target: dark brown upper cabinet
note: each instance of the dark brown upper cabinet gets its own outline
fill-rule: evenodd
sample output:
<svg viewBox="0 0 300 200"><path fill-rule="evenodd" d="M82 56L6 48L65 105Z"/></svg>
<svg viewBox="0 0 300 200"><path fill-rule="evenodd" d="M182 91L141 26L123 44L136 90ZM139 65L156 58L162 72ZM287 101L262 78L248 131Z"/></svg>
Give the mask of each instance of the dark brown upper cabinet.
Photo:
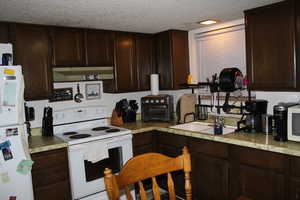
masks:
<svg viewBox="0 0 300 200"><path fill-rule="evenodd" d="M114 32L110 31L91 30L87 30L85 35L86 47L85 53L86 57L86 65L89 66L113 66L114 62Z"/></svg>
<svg viewBox="0 0 300 200"><path fill-rule="evenodd" d="M299 90L300 83L299 68L296 68L295 57L295 0L287 0L274 4L249 10L245 11L246 29L246 37L247 71L248 78L250 82L250 87L252 90L279 91L288 91Z"/></svg>
<svg viewBox="0 0 300 200"><path fill-rule="evenodd" d="M8 43L9 41L9 32L8 23L0 22L0 43Z"/></svg>
<svg viewBox="0 0 300 200"><path fill-rule="evenodd" d="M69 28L56 27L51 30L52 48L53 52L52 53L52 64L55 66L84 66L85 64L84 53L84 33L83 29Z"/></svg>
<svg viewBox="0 0 300 200"><path fill-rule="evenodd" d="M49 31L47 27L43 26L32 25L18 24L11 24L10 29L12 32L12 41L14 48L14 64L22 66L25 82L25 100L31 100L46 99L50 97L52 93L53 86L52 85L52 72L50 66L50 50Z"/></svg>
<svg viewBox="0 0 300 200"><path fill-rule="evenodd" d="M180 89L179 84L186 83L187 77L189 73L189 60L188 37L188 31L172 30L169 31L161 32L156 35L156 57L157 71L159 75L160 89Z"/></svg>
<svg viewBox="0 0 300 200"><path fill-rule="evenodd" d="M154 64L154 38L152 34L136 34L135 45L136 43L136 57L137 71L139 83L139 89L143 91L148 90L150 90L150 74L154 73L154 68L153 70Z"/></svg>
<svg viewBox="0 0 300 200"><path fill-rule="evenodd" d="M135 38L134 33L121 32L117 32L116 35L116 55L115 74L116 88L116 92L128 92L137 91L138 89L137 71L135 57Z"/></svg>

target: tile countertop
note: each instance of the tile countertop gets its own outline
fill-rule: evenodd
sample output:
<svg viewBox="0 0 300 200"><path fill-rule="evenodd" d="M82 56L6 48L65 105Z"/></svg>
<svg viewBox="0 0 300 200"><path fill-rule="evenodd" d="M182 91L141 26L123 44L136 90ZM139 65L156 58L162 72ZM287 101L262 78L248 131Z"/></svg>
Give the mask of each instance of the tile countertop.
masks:
<svg viewBox="0 0 300 200"><path fill-rule="evenodd" d="M122 127L132 130L133 134L136 134L149 131L156 130L170 133L175 134L188 136L202 139L231 144L258 149L274 152L291 155L298 156L300 157L300 143L290 141L286 142L278 142L273 140L273 136L269 135L266 135L262 133L233 133L225 135L214 135L204 134L197 132L188 131L170 128L167 127L177 124L175 122L169 123L158 122L156 123L146 123L138 121L134 123L125 123Z"/></svg>

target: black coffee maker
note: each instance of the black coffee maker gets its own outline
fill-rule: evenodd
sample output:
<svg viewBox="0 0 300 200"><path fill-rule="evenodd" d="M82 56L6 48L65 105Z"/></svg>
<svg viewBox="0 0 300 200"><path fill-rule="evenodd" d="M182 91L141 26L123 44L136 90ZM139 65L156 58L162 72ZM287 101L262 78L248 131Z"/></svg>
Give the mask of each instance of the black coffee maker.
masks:
<svg viewBox="0 0 300 200"><path fill-rule="evenodd" d="M263 131L262 121L263 115L265 115L267 112L267 107L268 101L264 100L253 100L245 102L244 110L248 113L246 113L242 116L241 120L237 122L238 127L237 131L239 131L243 130L243 131L252 133L261 132ZM240 126L243 125L243 127Z"/></svg>

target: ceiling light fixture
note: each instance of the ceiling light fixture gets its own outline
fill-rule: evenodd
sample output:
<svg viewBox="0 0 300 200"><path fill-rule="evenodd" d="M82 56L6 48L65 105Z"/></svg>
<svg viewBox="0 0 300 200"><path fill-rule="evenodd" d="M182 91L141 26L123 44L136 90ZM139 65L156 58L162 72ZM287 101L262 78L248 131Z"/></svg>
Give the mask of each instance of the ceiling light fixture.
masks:
<svg viewBox="0 0 300 200"><path fill-rule="evenodd" d="M205 20L198 22L199 24L204 25L209 25L214 24L219 22L216 20L210 19L206 19L208 20Z"/></svg>

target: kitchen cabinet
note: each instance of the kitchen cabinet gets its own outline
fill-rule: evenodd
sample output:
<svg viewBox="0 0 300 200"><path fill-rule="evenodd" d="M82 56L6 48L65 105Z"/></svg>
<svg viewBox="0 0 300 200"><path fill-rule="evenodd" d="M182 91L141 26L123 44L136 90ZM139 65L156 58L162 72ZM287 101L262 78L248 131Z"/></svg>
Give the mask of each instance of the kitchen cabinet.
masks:
<svg viewBox="0 0 300 200"><path fill-rule="evenodd" d="M63 66L61 67L70 66L84 66L85 64L84 51L84 33L83 29L69 28L58 27L54 27L51 32L52 50L52 64L55 66Z"/></svg>
<svg viewBox="0 0 300 200"><path fill-rule="evenodd" d="M114 32L110 31L92 30L88 29L90 30L86 30L85 39L86 45L85 43L86 48L85 51L86 61L86 65L89 66L113 66L114 62Z"/></svg>
<svg viewBox="0 0 300 200"><path fill-rule="evenodd" d="M289 167L288 166L289 161L287 156L281 154L242 147L232 146L231 157L232 162L230 173L231 174L230 181L231 195L231 199L235 199L239 196L246 196L252 199L260 200L267 199L272 199L276 200L285 199L285 177Z"/></svg>
<svg viewBox="0 0 300 200"><path fill-rule="evenodd" d="M246 33L246 45L247 75L250 82L250 88L253 90L280 91L291 91L300 89L300 84L299 80L300 76L300 71L295 62L295 41L298 41L298 47L299 45L299 40L295 38L295 0L287 0L274 4L245 11ZM299 61L299 54L297 54L297 58ZM299 24L299 18L297 18ZM297 31L299 31L299 25Z"/></svg>
<svg viewBox="0 0 300 200"><path fill-rule="evenodd" d="M13 48L14 52L14 64L22 66L25 83L25 100L30 100L45 99L49 98L52 94L53 85L52 84L52 72L50 66L50 61L49 32L47 27L43 26L20 24L11 24L10 26L12 37Z"/></svg>
<svg viewBox="0 0 300 200"><path fill-rule="evenodd" d="M171 30L156 34L156 54L157 72L159 76L160 89L180 89L179 84L186 83L187 77L189 73L189 60L188 37L188 31Z"/></svg>
<svg viewBox="0 0 300 200"><path fill-rule="evenodd" d="M178 156L182 154L182 148L187 145L187 139L185 136L175 135L169 133L159 132L157 142L158 140L157 146L158 144L158 152L162 154L166 155L170 157L174 157ZM183 171L177 171L172 173L172 177L175 185L175 190L177 196L184 198L185 196L185 188L184 186L185 182L184 175ZM165 179L162 179L162 188L167 189L167 181L165 176Z"/></svg>
<svg viewBox="0 0 300 200"><path fill-rule="evenodd" d="M189 149L191 154L192 164L192 175L193 199L198 200L204 199L217 200L221 199L225 200L228 199L229 191L229 186L228 188L229 180L229 170L228 151L228 145L226 144L208 141L200 139L193 138L189 138Z"/></svg>
<svg viewBox="0 0 300 200"><path fill-rule="evenodd" d="M153 152L157 152L156 141L156 135L154 131L150 132L148 132L136 134L133 135L132 143L133 145L133 155L136 156L145 153Z"/></svg>
<svg viewBox="0 0 300 200"><path fill-rule="evenodd" d="M32 178L33 184L34 196L36 200L51 200L55 199L64 200L71 200L71 194L69 178L68 157L66 147L61 149L55 150L37 153L31 155L34 162L32 170Z"/></svg>
<svg viewBox="0 0 300 200"><path fill-rule="evenodd" d="M119 92L130 92L137 91L138 89L137 71L135 57L135 38L133 33L123 32L117 32L116 35L116 56L115 73L116 91Z"/></svg>
<svg viewBox="0 0 300 200"><path fill-rule="evenodd" d="M154 73L154 39L152 34L136 34L135 40L136 50L136 57L137 71L138 77L139 83L138 81L139 86L139 90L145 91L146 90L150 90L150 74Z"/></svg>
<svg viewBox="0 0 300 200"><path fill-rule="evenodd" d="M0 43L8 43L9 41L9 27L8 23L0 22Z"/></svg>

